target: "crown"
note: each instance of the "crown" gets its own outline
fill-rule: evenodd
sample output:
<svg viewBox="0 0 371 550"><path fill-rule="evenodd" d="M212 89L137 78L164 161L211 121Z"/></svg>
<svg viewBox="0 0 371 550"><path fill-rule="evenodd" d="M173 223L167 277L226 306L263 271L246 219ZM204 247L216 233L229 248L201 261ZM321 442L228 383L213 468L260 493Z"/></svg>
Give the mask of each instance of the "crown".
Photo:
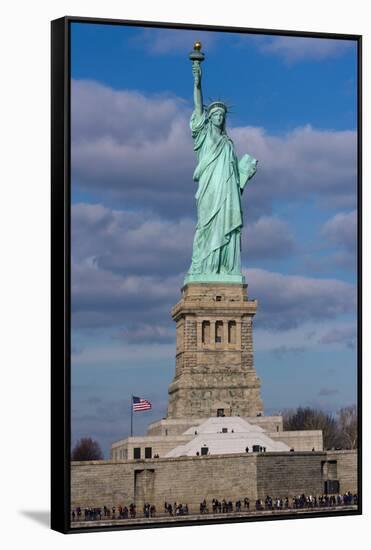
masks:
<svg viewBox="0 0 371 550"><path fill-rule="evenodd" d="M220 101L213 101L213 102L209 104L207 108L208 114L209 114L216 109L222 109L226 114L228 111L228 107L224 102Z"/></svg>

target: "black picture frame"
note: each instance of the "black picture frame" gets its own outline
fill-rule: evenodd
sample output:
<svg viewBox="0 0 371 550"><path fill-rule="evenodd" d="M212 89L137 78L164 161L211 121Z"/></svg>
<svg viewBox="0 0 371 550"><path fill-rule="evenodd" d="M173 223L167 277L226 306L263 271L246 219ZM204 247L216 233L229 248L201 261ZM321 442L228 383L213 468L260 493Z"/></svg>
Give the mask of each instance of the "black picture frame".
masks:
<svg viewBox="0 0 371 550"><path fill-rule="evenodd" d="M213 30L220 32L327 38L352 40L357 43L358 59L358 71L357 92L358 96L357 159L358 178L357 197L358 201L357 242L358 303L357 314L358 329L357 334L357 362L358 454L358 510L311 513L310 517L329 517L333 515L362 515L362 323L362 35L262 29L157 22L67 16L51 21L51 218L51 419L51 528L62 533L71 533L178 526L174 522L139 525L131 524L105 527L71 528L70 507L71 493L70 484L71 413L70 409L71 361L71 177L71 101L70 97L71 69L70 29L72 22L160 28ZM280 520L279 515L266 517L248 517L244 518L192 520L180 523L182 525L201 525L205 524ZM297 514L285 514L284 519L297 519ZM304 514L299 517L308 517Z"/></svg>

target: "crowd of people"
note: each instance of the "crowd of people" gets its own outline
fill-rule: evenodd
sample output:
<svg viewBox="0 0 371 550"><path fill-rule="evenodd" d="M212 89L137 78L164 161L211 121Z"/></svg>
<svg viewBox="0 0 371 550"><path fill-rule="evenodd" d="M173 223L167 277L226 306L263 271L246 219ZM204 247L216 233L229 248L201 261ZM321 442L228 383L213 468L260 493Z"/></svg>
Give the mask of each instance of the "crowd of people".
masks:
<svg viewBox="0 0 371 550"><path fill-rule="evenodd" d="M303 494L289 498L288 496L284 497L272 497L268 495L263 499L257 499L255 502L255 511L273 511L307 509L327 508L358 504L358 496L349 492L337 495L327 495L325 494L317 496ZM143 513L140 517L135 506L133 502L128 506L109 507L105 506L96 508L85 508L77 507L72 510L72 521L94 521L120 519L133 519L137 517L152 518L156 516L156 509L155 504L145 503L143 507ZM199 510L200 514L238 513L250 511L250 499L246 497L235 502L226 499L220 500L213 498L209 506L205 498L201 503L200 501ZM180 516L189 515L189 511L188 504L164 502L164 515L173 516Z"/></svg>
<svg viewBox="0 0 371 550"><path fill-rule="evenodd" d="M239 500L236 501L234 505L231 500L222 499L224 500L219 500L214 498L211 502L211 507L209 508L205 499L200 503L200 514L206 514L210 512L210 511L214 514L220 513L241 512L241 510L248 511L250 508L250 501L248 497L245 497L243 501Z"/></svg>
<svg viewBox="0 0 371 550"><path fill-rule="evenodd" d="M261 510L304 509L324 508L346 505L358 505L358 498L357 494L352 494L350 491L342 495L329 495L325 494L317 496L302 494L291 498L287 497L283 498L278 497L274 498L268 495L266 497L264 501L260 499L256 500L255 507L257 511Z"/></svg>
<svg viewBox="0 0 371 550"><path fill-rule="evenodd" d="M173 516L188 515L189 513L188 504L184 504L184 505L181 503L177 504L176 501L173 505L170 503L165 502L164 505L164 512L168 514L169 516Z"/></svg>
<svg viewBox="0 0 371 550"><path fill-rule="evenodd" d="M72 510L72 521L96 521L112 519L134 519L137 515L135 503L131 503L128 508L127 506L122 507L121 505L117 507L113 506L109 509L107 506L99 507L90 507L82 509L81 507L77 507ZM147 510L148 504L145 504L143 512L146 518ZM149 514L152 507L149 507Z"/></svg>

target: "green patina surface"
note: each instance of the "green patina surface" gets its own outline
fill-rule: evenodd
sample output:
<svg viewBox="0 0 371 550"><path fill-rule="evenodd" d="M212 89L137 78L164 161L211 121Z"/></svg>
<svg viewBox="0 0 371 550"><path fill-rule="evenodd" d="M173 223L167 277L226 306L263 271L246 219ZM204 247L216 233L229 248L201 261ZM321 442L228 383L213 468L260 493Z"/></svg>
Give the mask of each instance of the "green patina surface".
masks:
<svg viewBox="0 0 371 550"><path fill-rule="evenodd" d="M192 262L184 283L202 282L245 283L241 270L241 232L243 225L243 215L241 203L241 195L246 184L256 172L257 161L246 153L239 161L236 155L233 143L226 133L225 127L228 108L223 102L215 101L205 108L202 98L200 61L191 56L194 81L194 99L195 107L190 123L197 161L197 165L193 175L193 180L199 184L196 194L197 212L197 222L193 245Z"/></svg>

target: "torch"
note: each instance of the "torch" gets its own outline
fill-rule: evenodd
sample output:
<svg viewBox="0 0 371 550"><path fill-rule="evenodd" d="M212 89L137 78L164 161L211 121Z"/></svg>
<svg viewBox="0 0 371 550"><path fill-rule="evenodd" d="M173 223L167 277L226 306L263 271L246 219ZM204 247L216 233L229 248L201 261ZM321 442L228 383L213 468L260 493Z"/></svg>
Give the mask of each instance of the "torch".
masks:
<svg viewBox="0 0 371 550"><path fill-rule="evenodd" d="M201 50L202 45L200 41L196 41L193 47L193 51L189 54L189 58L192 62L192 64L196 64L200 65L201 62L205 60L205 55Z"/></svg>

